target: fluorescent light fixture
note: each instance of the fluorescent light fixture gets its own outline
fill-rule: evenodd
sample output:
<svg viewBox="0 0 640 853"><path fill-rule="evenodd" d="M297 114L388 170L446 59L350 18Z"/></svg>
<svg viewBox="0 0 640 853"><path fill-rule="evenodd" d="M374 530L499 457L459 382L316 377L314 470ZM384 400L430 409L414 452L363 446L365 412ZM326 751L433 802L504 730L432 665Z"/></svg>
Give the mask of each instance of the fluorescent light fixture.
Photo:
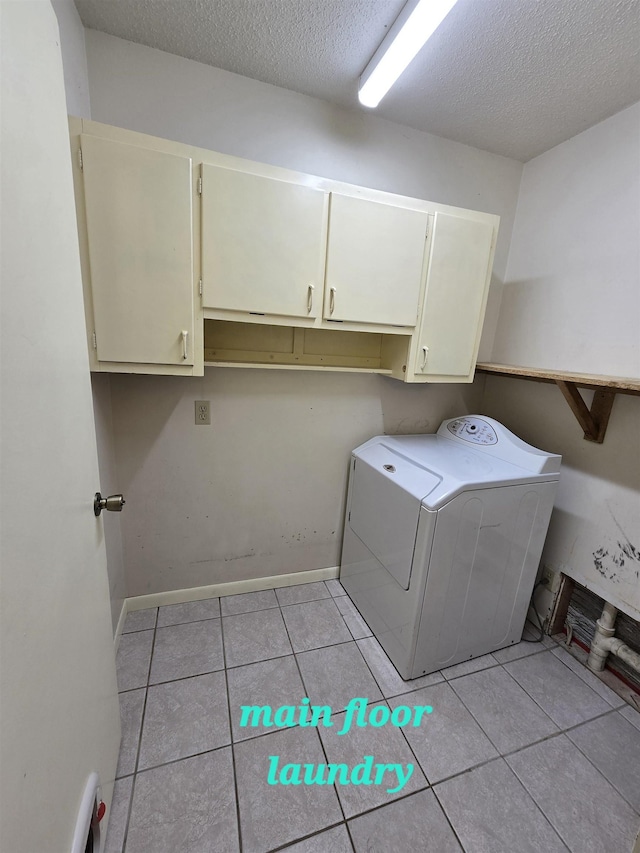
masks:
<svg viewBox="0 0 640 853"><path fill-rule="evenodd" d="M457 0L409 0L387 34L362 75L359 84L359 102L374 109L454 6Z"/></svg>

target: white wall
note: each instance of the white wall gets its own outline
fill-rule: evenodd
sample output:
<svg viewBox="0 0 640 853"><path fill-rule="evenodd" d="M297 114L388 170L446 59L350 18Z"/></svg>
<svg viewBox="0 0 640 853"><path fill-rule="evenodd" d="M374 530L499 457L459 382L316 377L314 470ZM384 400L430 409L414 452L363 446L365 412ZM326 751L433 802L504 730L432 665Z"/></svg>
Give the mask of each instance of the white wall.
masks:
<svg viewBox="0 0 640 853"><path fill-rule="evenodd" d="M640 102L527 163L524 168L500 314L492 357L494 361L591 373L640 377Z"/></svg>
<svg viewBox="0 0 640 853"><path fill-rule="evenodd" d="M390 379L368 375L239 369L207 369L204 381L129 376L111 377L118 481L128 500L122 519L128 594L137 594L338 564L349 451L363 440L381 432L429 432L444 418L477 409L482 385L409 388ZM95 120L293 169L502 215L494 291L502 284L522 164L313 99L89 30L86 35L92 114ZM212 400L212 427L193 426L193 400Z"/></svg>
<svg viewBox="0 0 640 853"><path fill-rule="evenodd" d="M525 164L493 357L494 361L583 372L640 377L640 104L635 105ZM575 419L557 387L504 378L487 378L483 407L486 413L503 421L524 439L563 456L563 471L544 559L553 568L566 572L636 618L640 617L640 459L640 398L617 395L603 446L585 441ZM592 394L582 392L590 406Z"/></svg>
<svg viewBox="0 0 640 853"><path fill-rule="evenodd" d="M60 46L62 54L67 110L68 114L84 118L90 118L91 114L85 43L85 31L73 0L51 0L58 22L60 37Z"/></svg>

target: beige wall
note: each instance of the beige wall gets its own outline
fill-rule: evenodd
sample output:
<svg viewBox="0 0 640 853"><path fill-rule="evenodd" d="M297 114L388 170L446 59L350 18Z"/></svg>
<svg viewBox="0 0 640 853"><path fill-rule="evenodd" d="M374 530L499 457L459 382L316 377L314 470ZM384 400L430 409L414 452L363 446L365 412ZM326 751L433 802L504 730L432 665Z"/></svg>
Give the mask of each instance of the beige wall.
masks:
<svg viewBox="0 0 640 853"><path fill-rule="evenodd" d="M640 377L640 104L635 105L525 164L493 360L539 367ZM579 426L557 388L521 380L489 378L482 408L532 444L563 454L563 469L544 560L553 568L569 574L636 618L640 617L640 397L617 396L603 446L584 441Z"/></svg>
<svg viewBox="0 0 640 853"><path fill-rule="evenodd" d="M358 443L380 432L430 432L445 418L475 410L479 406L482 380L473 386L411 387L373 375L240 369L207 369L204 380L117 376L111 377L118 487L129 500L122 516L123 546L129 595L338 565L349 454ZM93 119L278 165L392 191L500 214L502 219L494 286L502 283L522 164L294 93L95 32L86 31ZM212 426L194 426L193 400L211 399Z"/></svg>
<svg viewBox="0 0 640 853"><path fill-rule="evenodd" d="M119 482L129 500L122 518L129 595L133 595L339 565L349 457L352 448L381 432L431 432L443 418L478 409L481 389L473 386L438 386L408 389L386 377L337 373L213 368L205 370L205 378L112 376L113 411ZM194 425L194 399L211 400L211 426Z"/></svg>

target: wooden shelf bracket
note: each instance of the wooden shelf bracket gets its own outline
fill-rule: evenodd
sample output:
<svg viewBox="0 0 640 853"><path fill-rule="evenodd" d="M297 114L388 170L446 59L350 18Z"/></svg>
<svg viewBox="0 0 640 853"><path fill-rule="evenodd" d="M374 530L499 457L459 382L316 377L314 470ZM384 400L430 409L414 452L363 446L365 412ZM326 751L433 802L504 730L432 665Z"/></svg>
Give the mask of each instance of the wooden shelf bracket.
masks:
<svg viewBox="0 0 640 853"><path fill-rule="evenodd" d="M584 438L595 443L603 443L615 396L619 393L629 395L640 396L640 379L589 374L570 373L552 370L491 363L478 363L477 371L485 373L556 384L565 398L584 433ZM594 391L594 398L589 409L578 388L586 388Z"/></svg>
<svg viewBox="0 0 640 853"><path fill-rule="evenodd" d="M591 408L588 408L575 383L573 382L556 379L556 383L569 405L584 432L584 439L598 443L603 443L611 411L616 394L616 390L608 389L600 389L595 391Z"/></svg>

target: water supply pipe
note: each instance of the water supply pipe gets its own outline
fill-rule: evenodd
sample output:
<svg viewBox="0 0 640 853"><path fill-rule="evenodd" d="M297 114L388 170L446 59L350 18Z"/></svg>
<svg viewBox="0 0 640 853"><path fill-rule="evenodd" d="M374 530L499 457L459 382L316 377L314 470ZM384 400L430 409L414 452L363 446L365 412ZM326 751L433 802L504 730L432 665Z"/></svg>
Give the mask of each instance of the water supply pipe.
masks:
<svg viewBox="0 0 640 853"><path fill-rule="evenodd" d="M615 636L615 623L618 612L617 608L606 601L600 618L596 623L596 628L587 663L589 668L596 673L604 670L606 661L609 654L614 654L636 671L640 673L640 653L636 652Z"/></svg>

